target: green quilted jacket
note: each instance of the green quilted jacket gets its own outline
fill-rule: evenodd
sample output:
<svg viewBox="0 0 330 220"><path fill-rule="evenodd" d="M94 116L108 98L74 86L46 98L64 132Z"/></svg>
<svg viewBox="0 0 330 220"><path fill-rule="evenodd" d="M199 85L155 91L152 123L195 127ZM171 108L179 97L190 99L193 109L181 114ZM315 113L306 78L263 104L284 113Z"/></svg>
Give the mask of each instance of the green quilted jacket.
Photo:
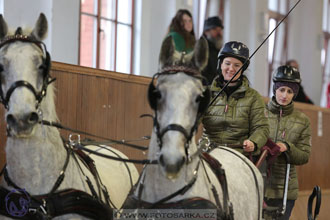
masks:
<svg viewBox="0 0 330 220"><path fill-rule="evenodd" d="M235 90L228 98L224 91L208 109L202 118L203 128L203 134L200 141L201 146L204 147L207 143L224 145L225 144L243 144L243 141L247 139L255 143L256 147L252 155L258 155L260 152L260 148L264 146L269 135L268 119L265 116L265 104L260 94L255 90L249 87L249 83L247 78L243 76L242 85ZM222 89L217 84L217 76L210 87L213 97ZM242 148L236 148L239 152L243 153ZM249 154L245 153L243 154L247 155Z"/></svg>
<svg viewBox="0 0 330 220"><path fill-rule="evenodd" d="M288 147L288 153L290 157L290 165L291 163L289 178L288 200L296 200L298 195L298 180L295 165L302 165L308 163L311 147L311 135L309 118L303 113L294 109L294 104L292 103L286 106L281 106L276 102L274 96L267 106L266 115L268 117L270 128L270 137L273 141L286 143ZM286 164L284 155L280 155L271 167L271 175L267 182L266 193L265 197L272 198L283 198L284 181L285 179Z"/></svg>

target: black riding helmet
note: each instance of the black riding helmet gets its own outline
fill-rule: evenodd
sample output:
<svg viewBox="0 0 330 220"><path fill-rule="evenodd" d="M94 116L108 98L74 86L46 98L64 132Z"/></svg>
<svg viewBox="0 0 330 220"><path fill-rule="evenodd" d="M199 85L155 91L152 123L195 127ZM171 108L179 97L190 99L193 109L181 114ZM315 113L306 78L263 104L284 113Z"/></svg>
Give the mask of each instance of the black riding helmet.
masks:
<svg viewBox="0 0 330 220"><path fill-rule="evenodd" d="M240 42L236 41L229 41L231 42L227 42L220 51L218 55L218 64L217 69L218 73L221 73L221 64L224 58L227 57L233 57L239 60L244 64L245 62L247 63L243 66L242 71L243 73L248 67L250 62L249 59L249 51L248 47L244 44Z"/></svg>
<svg viewBox="0 0 330 220"><path fill-rule="evenodd" d="M300 73L297 69L293 67L288 65L278 67L273 73L273 77L272 78L274 83L277 82L287 82L296 83L300 84L301 82Z"/></svg>

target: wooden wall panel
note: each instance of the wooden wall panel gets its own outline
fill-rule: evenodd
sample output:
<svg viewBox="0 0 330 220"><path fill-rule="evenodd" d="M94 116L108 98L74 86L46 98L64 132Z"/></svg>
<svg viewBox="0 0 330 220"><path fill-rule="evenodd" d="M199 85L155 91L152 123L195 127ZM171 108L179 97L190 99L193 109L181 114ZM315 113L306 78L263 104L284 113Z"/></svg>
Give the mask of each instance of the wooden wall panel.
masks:
<svg viewBox="0 0 330 220"><path fill-rule="evenodd" d="M300 190L311 190L315 185L319 185L323 189L330 189L330 177L328 168L330 167L330 162L329 158L330 154L330 138L329 134L330 128L330 111L317 107L298 103L300 104L296 104L298 109L303 112L309 117L311 122L312 142L312 146L310 158L308 163L301 166L297 166L298 175ZM318 126L319 120L318 116L319 112L322 112L322 129L323 135L318 137Z"/></svg>
<svg viewBox="0 0 330 220"><path fill-rule="evenodd" d="M307 216L307 209L308 199L313 189L308 190L310 191L305 191L299 192L299 195L297 200L296 200L294 208L291 215L290 220L303 220L308 219ZM330 207L330 191L328 190L322 190L322 198L320 212L318 218L317 216L317 220L328 220L330 215L330 209L327 207ZM313 211L314 213L315 202L314 200L314 204Z"/></svg>
<svg viewBox="0 0 330 220"><path fill-rule="evenodd" d="M59 71L52 71L52 76L56 78L55 84L56 92L56 108L57 112L60 122L66 122L62 124L73 129L77 129L77 110L79 107L77 104L77 97L80 97L78 86L78 75ZM64 138L67 138L70 133L71 132L63 131L61 133Z"/></svg>
<svg viewBox="0 0 330 220"><path fill-rule="evenodd" d="M101 77L86 76L82 76L82 89L80 93L82 99L80 108L77 112L77 127L86 132L93 134L97 134L98 136L107 137L108 135L108 110L109 112L108 94L110 86L108 85L110 84L109 79L99 78Z"/></svg>

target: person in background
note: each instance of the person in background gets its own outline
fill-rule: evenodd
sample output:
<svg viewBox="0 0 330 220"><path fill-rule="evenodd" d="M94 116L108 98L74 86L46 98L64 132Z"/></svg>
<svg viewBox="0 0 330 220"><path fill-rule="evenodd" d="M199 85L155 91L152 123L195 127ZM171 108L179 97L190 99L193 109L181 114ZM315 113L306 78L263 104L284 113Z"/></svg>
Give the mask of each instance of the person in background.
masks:
<svg viewBox="0 0 330 220"><path fill-rule="evenodd" d="M209 18L205 20L204 24L203 35L207 40L208 43L209 53L208 63L206 67L202 72L202 74L207 80L209 85L210 85L217 74L217 64L218 62L217 57L220 50L223 44L223 25L222 20L217 16L213 16L215 17L209 17Z"/></svg>
<svg viewBox="0 0 330 220"><path fill-rule="evenodd" d="M311 148L311 131L309 118L303 113L295 109L292 101L296 95L297 96L301 80L299 70L290 66L287 65L278 67L274 72L273 77L273 87L274 95L267 105L266 115L269 121L270 137L280 148L281 153L276 159L274 163L270 168L270 177L266 183L265 201L268 206L281 207L283 202L283 193L286 170L286 162L285 155L281 152L287 152L291 164L289 177L286 212L285 213L281 220L287 220L289 219L296 200L298 196L298 180L295 166L306 164L309 159ZM273 218L270 216L265 216L266 220Z"/></svg>
<svg viewBox="0 0 330 220"><path fill-rule="evenodd" d="M175 49L180 52L184 52L187 53L192 52L193 49L196 41L193 26L192 16L190 12L188 10L184 9L179 9L173 19L169 27L168 34L167 36L172 36L175 45Z"/></svg>
<svg viewBox="0 0 330 220"><path fill-rule="evenodd" d="M203 125L203 133L199 143L202 148L212 148L221 145L226 145L235 149L249 157L260 155L260 150L265 144L269 135L269 128L268 121L265 115L265 104L260 94L249 86L249 82L246 76L243 74L249 65L249 49L245 44L235 41L225 43L218 56L218 73L210 87L213 98L235 74L239 70L240 70L233 80L208 108L203 116L201 120Z"/></svg>
<svg viewBox="0 0 330 220"><path fill-rule="evenodd" d="M297 95L294 99L294 101L306 103L310 104L314 104L311 99L307 96L301 84L300 85L299 91ZM299 65L297 61L293 59L292 60L288 60L285 64L291 66L295 68L299 71Z"/></svg>

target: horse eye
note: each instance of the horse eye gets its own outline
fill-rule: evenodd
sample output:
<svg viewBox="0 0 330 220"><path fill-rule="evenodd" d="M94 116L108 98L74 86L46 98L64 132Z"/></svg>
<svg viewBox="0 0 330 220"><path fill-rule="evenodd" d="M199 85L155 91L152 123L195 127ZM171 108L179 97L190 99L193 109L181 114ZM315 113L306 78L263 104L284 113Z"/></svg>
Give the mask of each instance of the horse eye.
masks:
<svg viewBox="0 0 330 220"><path fill-rule="evenodd" d="M43 64L39 66L39 70L45 70L46 66Z"/></svg>
<svg viewBox="0 0 330 220"><path fill-rule="evenodd" d="M160 99L161 97L161 92L159 90L155 90L157 91L154 91L154 96L156 99Z"/></svg>

